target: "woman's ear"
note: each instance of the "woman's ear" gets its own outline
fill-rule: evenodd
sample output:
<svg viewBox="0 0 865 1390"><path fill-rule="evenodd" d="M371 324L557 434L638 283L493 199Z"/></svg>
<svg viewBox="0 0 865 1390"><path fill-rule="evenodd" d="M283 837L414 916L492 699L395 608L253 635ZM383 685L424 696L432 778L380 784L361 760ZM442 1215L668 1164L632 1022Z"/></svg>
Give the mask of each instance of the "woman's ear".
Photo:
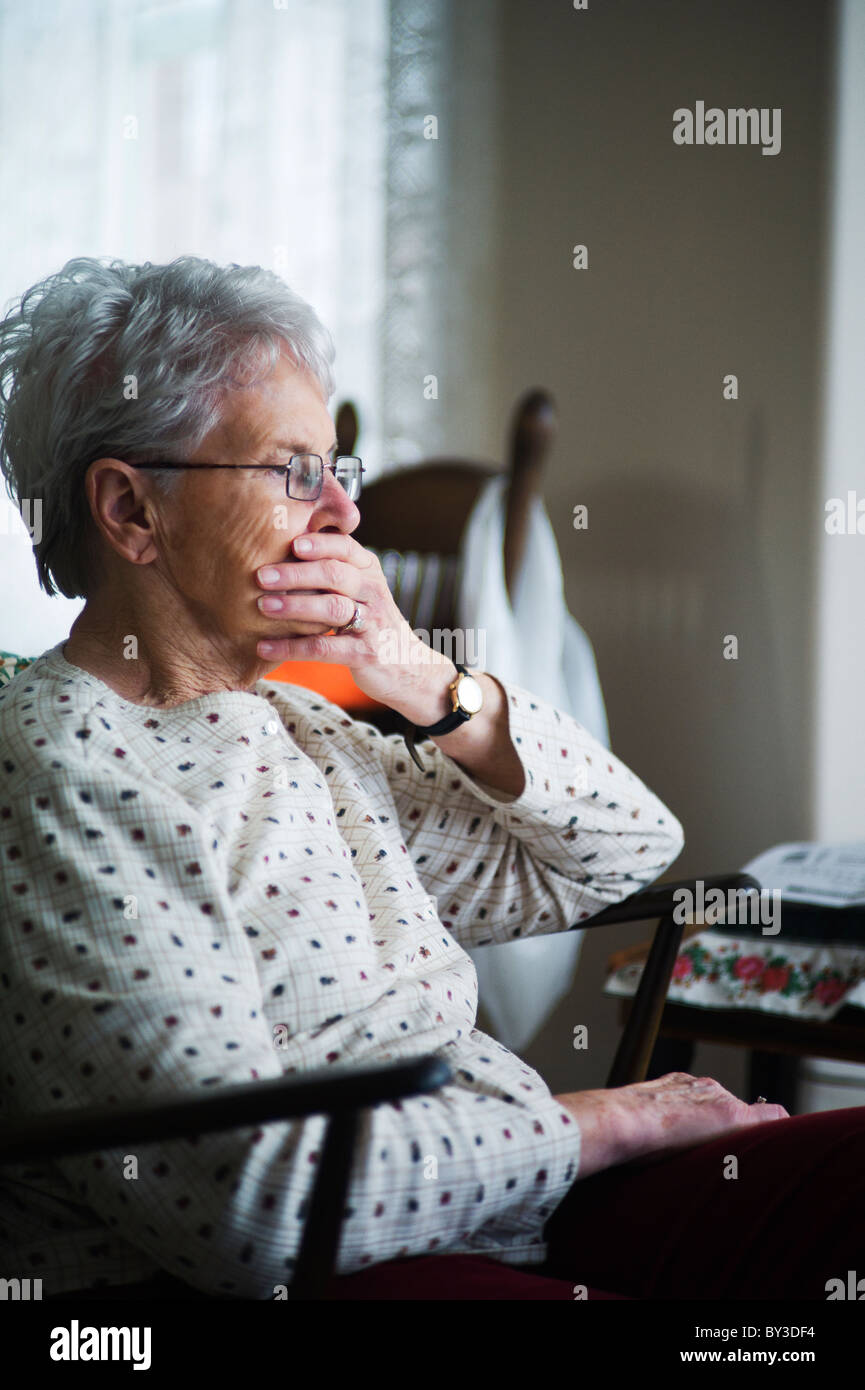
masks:
<svg viewBox="0 0 865 1390"><path fill-rule="evenodd" d="M85 479L86 493L94 523L105 540L118 555L135 564L147 564L157 557L151 485L132 466L121 460L105 456L90 464Z"/></svg>

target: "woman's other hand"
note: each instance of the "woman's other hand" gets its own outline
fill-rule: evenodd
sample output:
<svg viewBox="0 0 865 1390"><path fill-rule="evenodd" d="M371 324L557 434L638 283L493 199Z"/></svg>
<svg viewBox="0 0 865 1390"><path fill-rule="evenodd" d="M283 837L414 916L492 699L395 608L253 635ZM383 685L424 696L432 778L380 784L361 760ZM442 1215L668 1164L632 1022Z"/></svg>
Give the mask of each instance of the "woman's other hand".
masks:
<svg viewBox="0 0 865 1390"><path fill-rule="evenodd" d="M696 1146L719 1135L766 1122L790 1117L781 1105L764 1103L747 1104L731 1094L714 1079L675 1072L653 1080L610 1089L566 1093L553 1097L577 1121L581 1134L579 1178L645 1156Z"/></svg>

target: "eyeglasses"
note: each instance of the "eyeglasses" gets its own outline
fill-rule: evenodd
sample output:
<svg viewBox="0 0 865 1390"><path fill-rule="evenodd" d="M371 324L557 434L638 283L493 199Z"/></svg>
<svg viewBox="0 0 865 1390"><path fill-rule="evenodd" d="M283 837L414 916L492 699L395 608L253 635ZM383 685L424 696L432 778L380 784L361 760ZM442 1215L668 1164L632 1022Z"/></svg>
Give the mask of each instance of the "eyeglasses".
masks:
<svg viewBox="0 0 865 1390"><path fill-rule="evenodd" d="M293 500L313 501L320 497L323 485L324 469L331 468L335 478L354 502L361 494L363 467L360 457L339 455L334 462L325 462L318 454L300 454L291 456L287 464L275 465L250 465L160 462L135 463L129 465L136 468L155 470L160 469L175 470L198 469L241 469L284 475L286 484L286 495Z"/></svg>

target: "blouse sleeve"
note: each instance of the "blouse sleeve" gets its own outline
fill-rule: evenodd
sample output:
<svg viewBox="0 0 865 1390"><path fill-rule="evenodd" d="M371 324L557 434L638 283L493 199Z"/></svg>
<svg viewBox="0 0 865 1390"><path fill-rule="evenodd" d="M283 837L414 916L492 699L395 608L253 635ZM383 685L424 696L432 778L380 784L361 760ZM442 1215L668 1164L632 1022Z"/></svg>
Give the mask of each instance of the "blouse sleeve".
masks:
<svg viewBox="0 0 865 1390"><path fill-rule="evenodd" d="M2 979L16 1007L4 1007L0 1031L11 1106L22 1116L191 1095L281 1074L289 1067L264 1016L253 945L234 909L226 863L206 816L164 787L90 761L80 770L47 771L2 802L0 859L12 867L0 885ZM525 1232L527 1246L575 1177L579 1156L579 1128L547 1092L500 1097L469 1090L455 1082L435 1094L365 1109L350 1182L337 1270L343 1275L386 1259L472 1248L501 1216L510 1233ZM55 1159L54 1166L103 1223L171 1273L207 1293L266 1299L292 1276L326 1121L320 1117Z"/></svg>
<svg viewBox="0 0 865 1390"><path fill-rule="evenodd" d="M510 734L526 775L522 795L511 798L479 782L430 740L417 745L425 770L421 772L408 755L401 735L370 737L387 777L407 843L427 891L436 898L442 923L463 946L473 947L566 930L586 924L596 914L652 883L680 854L685 840L680 822L644 783L572 717L509 682L500 682L506 693Z"/></svg>

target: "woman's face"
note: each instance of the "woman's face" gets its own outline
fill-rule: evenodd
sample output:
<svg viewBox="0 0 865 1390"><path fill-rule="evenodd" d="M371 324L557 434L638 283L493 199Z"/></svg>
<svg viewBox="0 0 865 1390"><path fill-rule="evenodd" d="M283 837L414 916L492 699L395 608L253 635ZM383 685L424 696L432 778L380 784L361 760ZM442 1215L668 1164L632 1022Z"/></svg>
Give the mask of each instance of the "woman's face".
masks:
<svg viewBox="0 0 865 1390"><path fill-rule="evenodd" d="M178 491L155 500L154 537L159 567L200 631L255 653L255 643L266 638L318 634L330 630L326 624L268 617L259 611L257 600L264 593L256 578L257 569L269 563L300 560L290 552L293 540L302 533L328 530L351 533L359 523L361 513L326 467L320 498L312 502L287 498L284 475L263 471L213 469L185 470ZM271 376L257 385L230 393L223 421L185 461L234 464L287 463L292 453L318 453L325 461L335 443L334 426L316 379L283 356Z"/></svg>

